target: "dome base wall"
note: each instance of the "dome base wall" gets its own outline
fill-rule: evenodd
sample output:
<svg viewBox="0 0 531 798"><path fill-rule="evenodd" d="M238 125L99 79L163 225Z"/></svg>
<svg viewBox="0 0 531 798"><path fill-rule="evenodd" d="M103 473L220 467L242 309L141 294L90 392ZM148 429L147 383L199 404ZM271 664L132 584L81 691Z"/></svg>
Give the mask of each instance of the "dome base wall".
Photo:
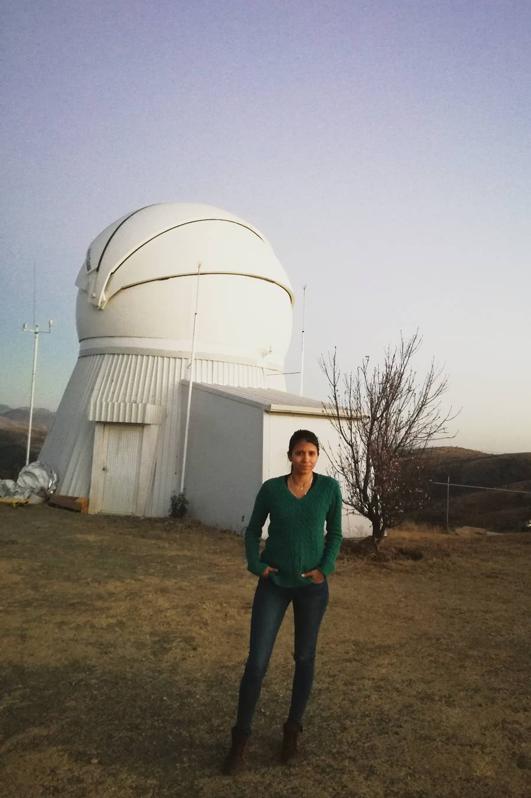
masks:
<svg viewBox="0 0 531 798"><path fill-rule="evenodd" d="M59 475L58 492L65 495L89 497L89 504L99 512L114 513L112 494L105 498L105 489L99 478L110 466L108 461L117 445L117 437L123 429L124 445L138 448L139 466L138 476L126 475L124 480L138 478L143 498L140 506L137 502L129 514L163 518L169 514L172 494L178 492L182 463L182 447L186 401L182 381L190 379L189 357L127 352L90 353L86 351L81 353L56 415L55 422L45 441L40 458L54 467ZM273 385L266 369L249 364L216 360L198 357L194 365L194 382L241 387L267 387ZM131 431L134 425L139 427L137 441ZM123 504L118 503L116 512L124 515ZM124 441L129 432L130 441Z"/></svg>

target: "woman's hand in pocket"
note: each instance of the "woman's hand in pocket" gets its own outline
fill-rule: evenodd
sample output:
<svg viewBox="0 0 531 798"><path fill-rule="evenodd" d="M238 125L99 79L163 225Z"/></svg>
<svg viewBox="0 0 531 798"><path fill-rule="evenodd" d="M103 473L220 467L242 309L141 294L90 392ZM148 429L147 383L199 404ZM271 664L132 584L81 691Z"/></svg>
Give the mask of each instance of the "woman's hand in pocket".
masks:
<svg viewBox="0 0 531 798"><path fill-rule="evenodd" d="M323 573L318 569L314 569L302 574L303 577L310 578L314 584L320 584L325 581L325 577Z"/></svg>
<svg viewBox="0 0 531 798"><path fill-rule="evenodd" d="M265 579L269 578L270 573L274 573L278 572L278 569L267 565L261 575L261 578Z"/></svg>

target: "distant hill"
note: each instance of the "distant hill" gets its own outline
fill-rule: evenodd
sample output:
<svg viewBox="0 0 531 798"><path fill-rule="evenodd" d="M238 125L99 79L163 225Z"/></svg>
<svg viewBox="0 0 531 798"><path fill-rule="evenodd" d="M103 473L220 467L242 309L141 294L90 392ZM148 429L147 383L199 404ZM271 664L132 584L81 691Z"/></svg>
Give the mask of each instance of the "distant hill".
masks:
<svg viewBox="0 0 531 798"><path fill-rule="evenodd" d="M499 531L514 531L519 529L523 521L531 517L531 453L490 454L458 447L433 447L424 452L425 474L431 482L429 490L430 501L423 511L414 515L415 520L438 524L444 524L446 509L446 486L432 483L446 483L449 476L450 482L460 485L494 488L499 490L484 490L451 486L450 491L450 526L477 526ZM519 493L502 492L501 488L512 491L523 491Z"/></svg>
<svg viewBox="0 0 531 798"><path fill-rule="evenodd" d="M29 421L29 407L11 408L5 405L0 405L0 418L6 419L27 425ZM34 408L33 415L33 422L32 426L41 426L49 430L56 413L44 408Z"/></svg>
<svg viewBox="0 0 531 798"><path fill-rule="evenodd" d="M6 405L0 405L0 479L16 479L20 470L25 463L29 414L29 408L11 408ZM55 415L52 411L42 408L35 408L33 416L30 461L36 460Z"/></svg>
<svg viewBox="0 0 531 798"><path fill-rule="evenodd" d="M454 487L450 488L450 525L482 527L496 531L517 531L524 520L531 519L531 453L488 454L483 452L457 447L432 447L423 454L425 475L429 482L429 501L423 510L412 515L412 520L444 526L446 514L446 482L449 475L451 483L524 491L529 493L509 493ZM0 411L0 479L9 478L15 480L25 461L29 408L8 408ZM34 424L32 434L31 460L36 460L55 414L48 410L40 408L34 411Z"/></svg>

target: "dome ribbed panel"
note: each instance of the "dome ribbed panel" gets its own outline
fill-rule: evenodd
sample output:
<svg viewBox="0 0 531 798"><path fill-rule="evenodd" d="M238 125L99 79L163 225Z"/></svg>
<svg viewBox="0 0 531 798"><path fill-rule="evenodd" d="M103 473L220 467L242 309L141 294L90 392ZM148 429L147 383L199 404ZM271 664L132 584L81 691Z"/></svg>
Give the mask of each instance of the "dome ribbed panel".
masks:
<svg viewBox="0 0 531 798"><path fill-rule="evenodd" d="M57 471L59 478L58 493L74 496L88 496L88 489L90 481L94 432L94 425L88 421L88 408L91 395L98 378L101 363L98 358L80 358L77 362L56 414L54 423L47 436L39 456L40 460L53 466Z"/></svg>
<svg viewBox="0 0 531 798"><path fill-rule="evenodd" d="M265 382L264 369L256 366L252 365L207 359L198 359L195 361L194 376L194 382L203 382L208 384L229 385L241 387L266 387ZM189 370L185 361L185 371L183 374L183 379L189 379Z"/></svg>

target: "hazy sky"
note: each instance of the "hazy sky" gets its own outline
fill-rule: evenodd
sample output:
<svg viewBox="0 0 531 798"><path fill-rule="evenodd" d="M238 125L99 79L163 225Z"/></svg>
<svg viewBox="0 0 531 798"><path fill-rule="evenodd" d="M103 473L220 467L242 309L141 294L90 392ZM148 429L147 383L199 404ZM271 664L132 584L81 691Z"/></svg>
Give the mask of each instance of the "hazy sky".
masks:
<svg viewBox="0 0 531 798"><path fill-rule="evenodd" d="M75 279L89 243L109 222L138 207L160 201L198 201L220 206L252 222L267 235L299 295L307 282L306 394L324 398L327 386L317 364L320 354L336 346L343 367L356 366L364 355L379 358L384 347L419 328L424 338L419 370L433 357L444 366L450 380L449 402L463 410L455 423L456 444L492 451L531 451L531 2L502 0L327 2L128 0L1 1L2 113L0 119L3 180L0 346L1 370L0 403L28 404L33 336L19 331L23 321L32 322L32 270L37 269L37 322L56 321L54 334L41 337L37 405L56 407L78 355L74 315ZM298 368L297 341L286 363L288 370ZM300 301L295 311L295 328L300 327Z"/></svg>

